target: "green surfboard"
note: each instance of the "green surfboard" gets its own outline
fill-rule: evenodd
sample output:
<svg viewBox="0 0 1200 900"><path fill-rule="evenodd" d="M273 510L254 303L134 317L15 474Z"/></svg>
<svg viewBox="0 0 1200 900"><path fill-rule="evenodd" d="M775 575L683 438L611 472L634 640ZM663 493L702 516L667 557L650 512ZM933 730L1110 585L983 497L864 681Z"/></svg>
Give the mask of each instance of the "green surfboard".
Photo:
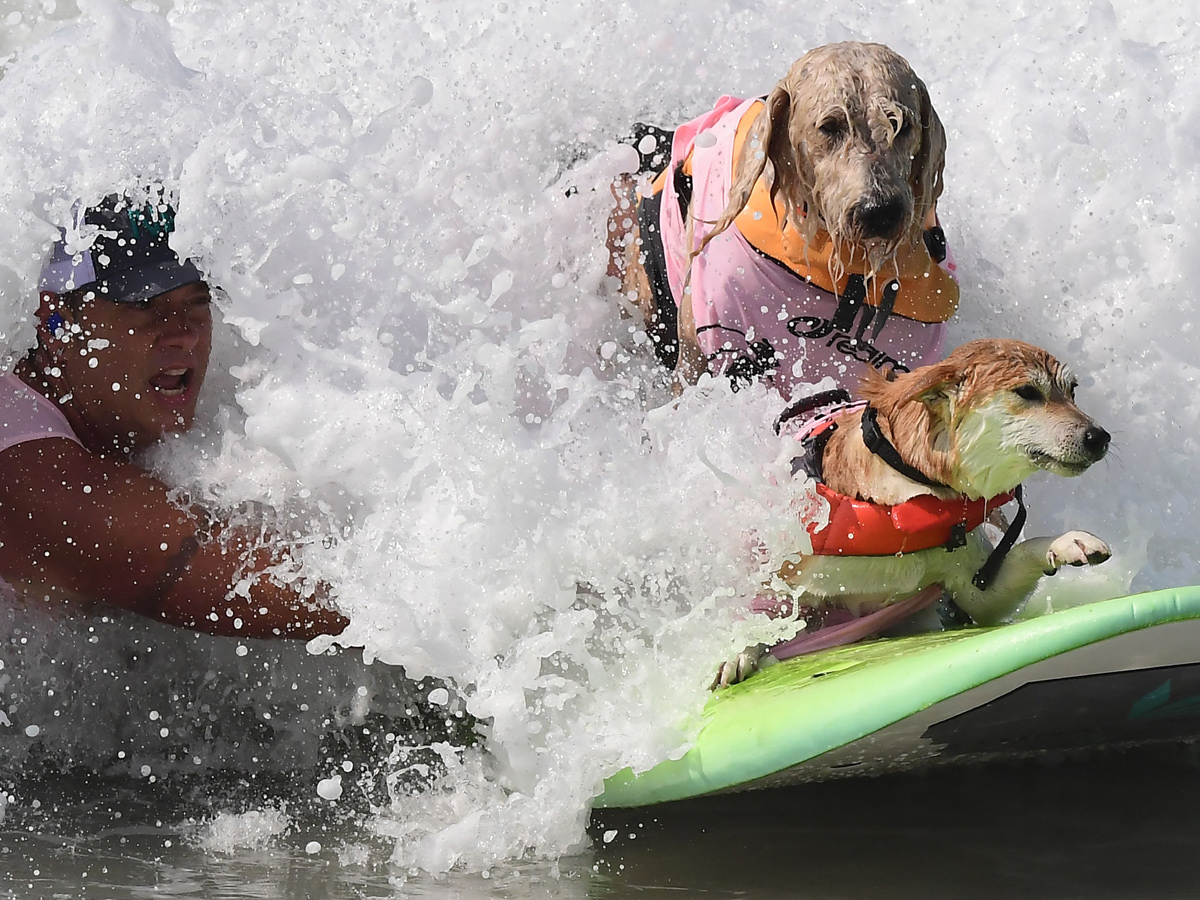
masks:
<svg viewBox="0 0 1200 900"><path fill-rule="evenodd" d="M734 790L761 788L855 774L875 774L950 760L969 760L1200 737L1200 585L1123 597L1064 610L1008 625L877 640L802 656L766 668L744 683L716 692L704 708L702 728L694 745L680 759L666 760L647 772L622 771L607 779L597 807L636 807Z"/></svg>

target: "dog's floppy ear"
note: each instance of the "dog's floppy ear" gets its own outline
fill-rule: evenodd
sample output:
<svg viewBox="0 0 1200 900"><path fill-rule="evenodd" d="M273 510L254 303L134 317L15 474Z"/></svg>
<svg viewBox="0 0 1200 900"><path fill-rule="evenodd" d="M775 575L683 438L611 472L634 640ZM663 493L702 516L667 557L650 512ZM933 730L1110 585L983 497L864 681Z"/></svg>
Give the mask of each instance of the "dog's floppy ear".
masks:
<svg viewBox="0 0 1200 900"><path fill-rule="evenodd" d="M915 401L920 402L928 406L935 406L942 403L955 393L962 381L963 373L958 363L943 362L929 366L907 376L902 383L903 389L899 404Z"/></svg>
<svg viewBox="0 0 1200 900"><path fill-rule="evenodd" d="M921 141L913 160L909 178L914 200L914 220L922 227L930 210L934 207L943 190L943 173L945 161L946 139L944 128L933 106L926 85L914 75L915 85L918 93L921 136Z"/></svg>
<svg viewBox="0 0 1200 900"><path fill-rule="evenodd" d="M787 214L783 225L790 221L797 227L800 220L794 206L798 188L801 182L797 159L792 151L789 134L791 115L791 95L786 77L772 89L742 148L729 194L728 205L711 230L692 253L692 257L698 255L710 241L727 228L746 207L756 183L765 170L768 159L772 163L774 178L771 190L771 201L782 190Z"/></svg>
<svg viewBox="0 0 1200 900"><path fill-rule="evenodd" d="M943 380L914 395L911 399L920 403L933 415L934 419L948 424L951 420L951 402L957 394L957 390L961 382L957 376L954 380Z"/></svg>
<svg viewBox="0 0 1200 900"><path fill-rule="evenodd" d="M873 369L867 371L860 386L860 394L883 414L890 417L901 407L912 402L920 402L941 418L945 418L945 405L956 392L962 381L962 368L958 363L944 362L920 368L915 372L900 375L890 382Z"/></svg>

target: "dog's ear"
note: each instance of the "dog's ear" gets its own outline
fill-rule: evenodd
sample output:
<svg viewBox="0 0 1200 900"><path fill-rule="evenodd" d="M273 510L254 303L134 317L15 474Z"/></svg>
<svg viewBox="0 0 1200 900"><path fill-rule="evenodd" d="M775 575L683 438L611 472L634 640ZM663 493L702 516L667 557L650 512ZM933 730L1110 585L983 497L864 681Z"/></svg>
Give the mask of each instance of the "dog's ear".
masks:
<svg viewBox="0 0 1200 900"><path fill-rule="evenodd" d="M793 90L790 86L794 79L790 72L788 78L781 82L768 98L768 105L776 94L780 98L770 109L771 126L769 132L763 139L766 149L767 159L771 162L773 174L770 196L771 204L775 203L777 196L782 195L785 208L785 216L781 228L791 224L796 230L803 230L803 215L805 210L797 207L797 201L806 208L812 192L806 185L806 162L801 157L802 149L794 144L791 125Z"/></svg>
<svg viewBox="0 0 1200 900"><path fill-rule="evenodd" d="M782 189L786 209L785 226L789 220L798 227L799 217L794 207L797 187L801 181L796 158L790 143L791 95L785 78L779 82L766 98L764 108L758 116L741 150L730 192L727 206L710 231L692 253L692 257L698 255L710 241L726 229L746 207L755 185L765 170L768 159L772 163L774 176L771 192L771 201Z"/></svg>
<svg viewBox="0 0 1200 900"><path fill-rule="evenodd" d="M913 402L921 403L937 414L944 413L950 400L955 396L962 381L962 370L960 364L944 361L940 363L920 368L916 372L901 374L890 382L875 370L868 370L860 386L860 395L887 416L891 416L901 407Z"/></svg>
<svg viewBox="0 0 1200 900"><path fill-rule="evenodd" d="M901 402L917 401L929 406L944 402L956 393L962 381L962 370L958 364L944 362L925 367L907 378L904 383L904 398Z"/></svg>
<svg viewBox="0 0 1200 900"><path fill-rule="evenodd" d="M913 159L909 178L914 200L914 219L921 227L942 193L946 145L946 138L944 128L933 106L926 85L914 75L915 84L918 93L921 134L921 142Z"/></svg>
<svg viewBox="0 0 1200 900"><path fill-rule="evenodd" d="M959 386L961 382L956 378L955 380L939 382L914 395L911 399L922 404L933 413L935 417L944 421L949 421L949 413L951 401L957 396Z"/></svg>

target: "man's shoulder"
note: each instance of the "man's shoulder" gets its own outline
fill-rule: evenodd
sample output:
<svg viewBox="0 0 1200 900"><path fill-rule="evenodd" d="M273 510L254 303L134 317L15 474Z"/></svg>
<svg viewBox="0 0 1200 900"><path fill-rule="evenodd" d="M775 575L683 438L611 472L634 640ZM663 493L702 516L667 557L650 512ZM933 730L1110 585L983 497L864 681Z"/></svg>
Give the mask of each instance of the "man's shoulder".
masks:
<svg viewBox="0 0 1200 900"><path fill-rule="evenodd" d="M64 414L49 400L13 373L0 375L0 453L25 442L48 438L65 438L76 443L80 442Z"/></svg>
<svg viewBox="0 0 1200 900"><path fill-rule="evenodd" d="M44 501L53 500L58 489L91 476L100 461L82 445L65 416L55 405L14 374L0 375L0 504L9 515L18 510L30 513Z"/></svg>

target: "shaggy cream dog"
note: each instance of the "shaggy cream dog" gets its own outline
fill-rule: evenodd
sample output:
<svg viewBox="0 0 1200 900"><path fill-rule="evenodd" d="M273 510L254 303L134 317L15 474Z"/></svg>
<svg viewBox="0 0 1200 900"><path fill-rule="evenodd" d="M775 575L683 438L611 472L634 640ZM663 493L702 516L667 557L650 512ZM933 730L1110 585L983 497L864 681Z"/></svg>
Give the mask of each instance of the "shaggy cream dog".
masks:
<svg viewBox="0 0 1200 900"><path fill-rule="evenodd" d="M650 188L627 177L613 185L617 204L609 223L610 272L621 279L622 291L638 305L662 359L690 383L706 370L742 377L776 373L786 395L790 380L815 381L824 374L819 356L854 379L864 362L877 369L904 370L939 357L944 324L957 308L958 292L934 208L941 193L946 144L944 131L925 86L902 57L881 44L845 43L816 48L798 60L763 100L722 98L710 112L668 134L660 131L642 138L642 144L670 141L645 168L658 173Z"/></svg>

